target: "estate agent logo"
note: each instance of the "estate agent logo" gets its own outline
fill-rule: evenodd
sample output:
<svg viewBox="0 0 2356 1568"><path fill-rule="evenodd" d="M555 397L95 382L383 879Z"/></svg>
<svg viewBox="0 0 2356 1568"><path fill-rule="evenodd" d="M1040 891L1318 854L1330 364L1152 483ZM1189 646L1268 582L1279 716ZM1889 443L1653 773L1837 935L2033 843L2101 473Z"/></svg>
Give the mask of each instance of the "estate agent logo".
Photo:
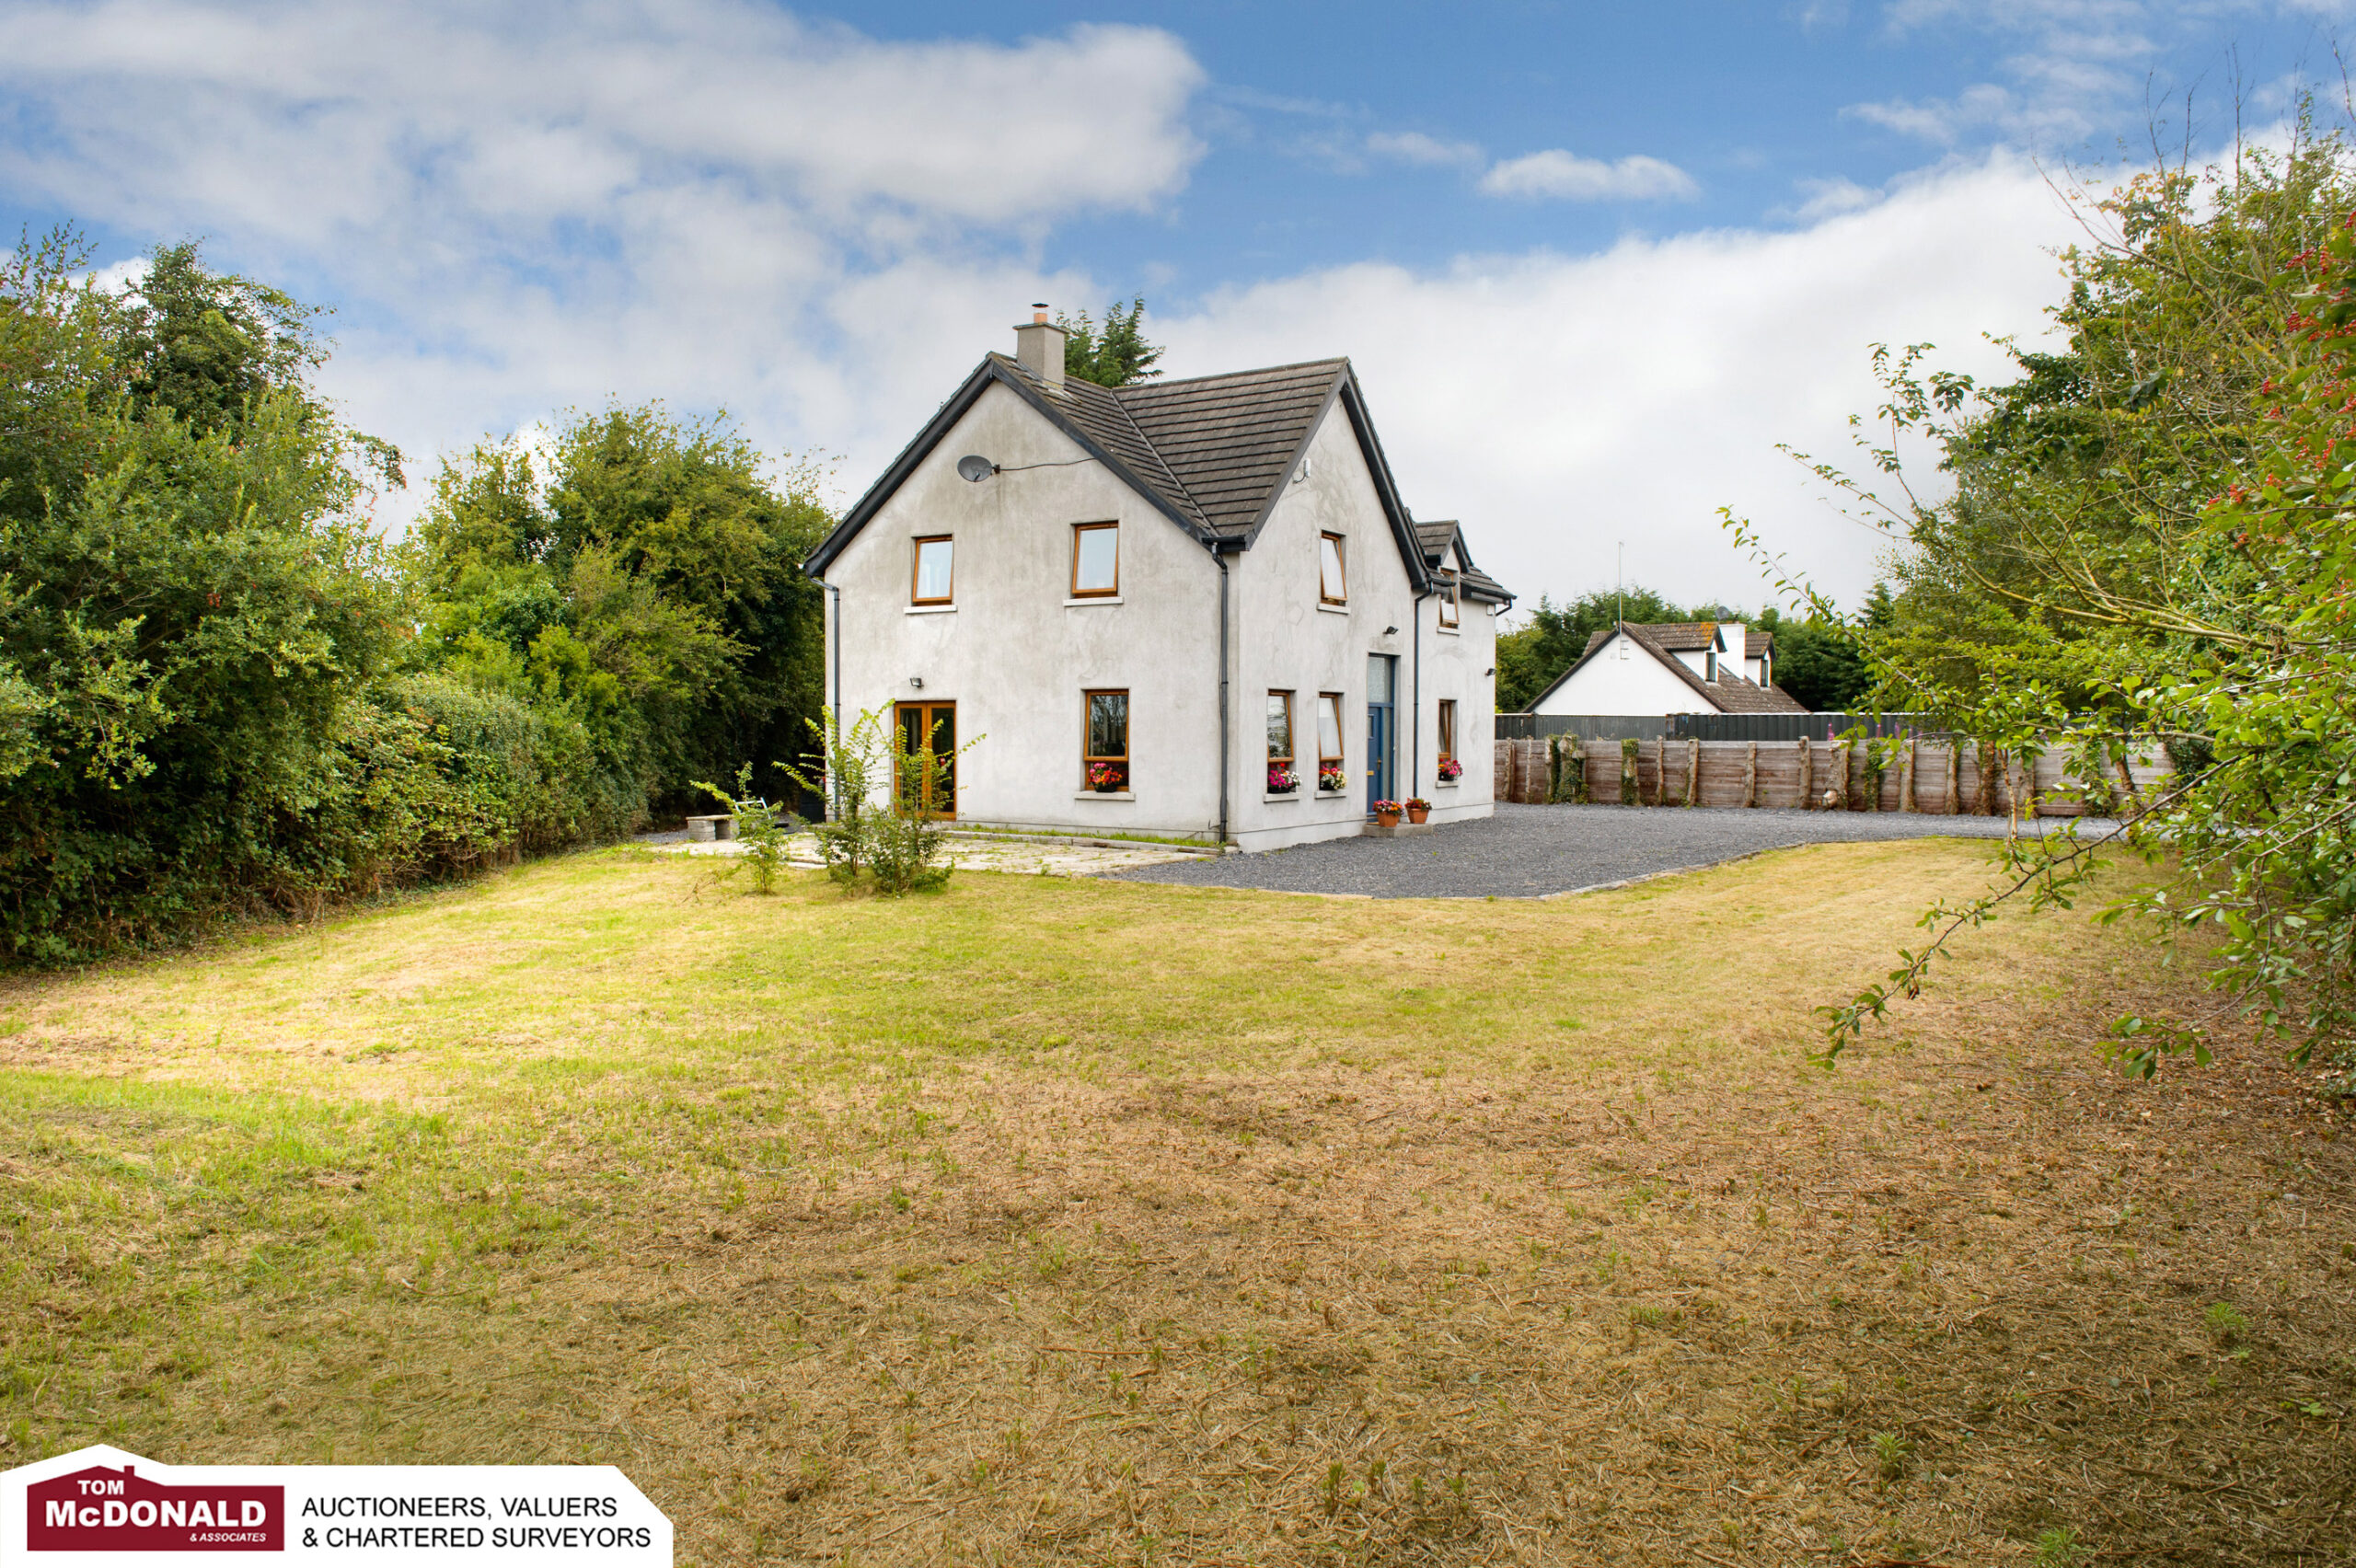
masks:
<svg viewBox="0 0 2356 1568"><path fill-rule="evenodd" d="M140 1476L132 1464L118 1468L94 1466L27 1487L27 1550L34 1551L283 1551L285 1513L283 1485L171 1486Z"/></svg>
<svg viewBox="0 0 2356 1568"><path fill-rule="evenodd" d="M671 1568L674 1533L668 1519L618 1470L609 1466L258 1466L169 1467L110 1447L94 1447L0 1474L0 1568L172 1568L191 1552L230 1554L203 1560L206 1568L243 1562L268 1568L349 1568L398 1562L405 1568Z"/></svg>

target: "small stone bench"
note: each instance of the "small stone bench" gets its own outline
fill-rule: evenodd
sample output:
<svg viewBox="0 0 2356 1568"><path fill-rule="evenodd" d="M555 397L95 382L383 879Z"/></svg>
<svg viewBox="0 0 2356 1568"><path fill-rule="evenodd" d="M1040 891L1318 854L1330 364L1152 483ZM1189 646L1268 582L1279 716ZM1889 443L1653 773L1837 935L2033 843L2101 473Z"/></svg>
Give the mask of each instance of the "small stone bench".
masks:
<svg viewBox="0 0 2356 1568"><path fill-rule="evenodd" d="M697 843L734 840L736 836L736 819L731 814L687 816L685 821L689 841Z"/></svg>

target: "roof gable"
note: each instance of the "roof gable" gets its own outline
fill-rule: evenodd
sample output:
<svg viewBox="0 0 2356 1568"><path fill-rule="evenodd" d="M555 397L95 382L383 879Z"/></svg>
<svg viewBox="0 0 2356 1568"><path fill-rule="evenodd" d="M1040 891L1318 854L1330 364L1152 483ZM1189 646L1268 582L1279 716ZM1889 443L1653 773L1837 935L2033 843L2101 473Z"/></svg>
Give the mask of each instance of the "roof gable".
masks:
<svg viewBox="0 0 2356 1568"><path fill-rule="evenodd" d="M1472 563L1459 522L1452 520L1415 523L1414 527L1427 570L1444 576L1448 557L1452 549L1458 564L1455 574L1464 595L1499 605L1511 605L1514 596Z"/></svg>
<svg viewBox="0 0 2356 1568"><path fill-rule="evenodd" d="M1333 359L1226 375L1107 388L1072 377L1051 388L1003 355L992 353L983 361L804 562L805 571L821 574L992 385L1004 385L1188 534L1215 549L1247 549L1264 526L1329 409L1338 402L1346 413L1415 592L1428 592L1435 575L1398 493L1347 359ZM1505 603L1511 598L1484 577L1481 582Z"/></svg>
<svg viewBox="0 0 2356 1568"><path fill-rule="evenodd" d="M1717 663L1718 680L1707 681L1677 655L1679 651L1725 646L1715 622L1681 623L1628 623L1594 631L1581 657L1526 705L1530 712L1590 663L1620 631L1708 702L1715 712L1791 712L1807 710L1779 687L1756 684L1732 670L1726 660Z"/></svg>

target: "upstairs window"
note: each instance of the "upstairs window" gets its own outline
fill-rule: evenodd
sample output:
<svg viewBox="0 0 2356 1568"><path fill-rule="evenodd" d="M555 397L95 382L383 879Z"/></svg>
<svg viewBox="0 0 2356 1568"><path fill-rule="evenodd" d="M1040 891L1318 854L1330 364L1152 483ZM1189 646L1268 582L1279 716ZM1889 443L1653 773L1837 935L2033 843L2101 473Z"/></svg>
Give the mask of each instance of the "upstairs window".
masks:
<svg viewBox="0 0 2356 1568"><path fill-rule="evenodd" d="M1118 525L1109 524L1082 524L1074 528L1070 597L1114 596L1118 591Z"/></svg>
<svg viewBox="0 0 2356 1568"><path fill-rule="evenodd" d="M1446 628L1459 626L1459 585L1452 578L1444 584L1438 602L1438 624Z"/></svg>
<svg viewBox="0 0 2356 1568"><path fill-rule="evenodd" d="M952 604L953 539L950 536L921 537L915 541L914 572L911 602L917 605Z"/></svg>
<svg viewBox="0 0 2356 1568"><path fill-rule="evenodd" d="M1332 533L1321 534L1321 603L1340 605L1346 604L1345 555L1345 541L1343 536Z"/></svg>
<svg viewBox="0 0 2356 1568"><path fill-rule="evenodd" d="M1438 730L1439 759L1443 762L1452 761L1456 754L1456 703L1454 699L1439 699L1438 707Z"/></svg>

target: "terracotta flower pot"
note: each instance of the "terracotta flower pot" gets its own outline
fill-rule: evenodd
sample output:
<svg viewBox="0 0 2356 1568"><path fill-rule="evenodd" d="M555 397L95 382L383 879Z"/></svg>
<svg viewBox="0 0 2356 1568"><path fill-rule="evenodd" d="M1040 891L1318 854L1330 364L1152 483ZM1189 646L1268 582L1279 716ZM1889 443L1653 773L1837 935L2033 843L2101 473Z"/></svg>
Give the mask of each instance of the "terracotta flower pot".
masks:
<svg viewBox="0 0 2356 1568"><path fill-rule="evenodd" d="M1430 807L1409 807L1408 812L1408 820L1414 824L1424 824L1428 817Z"/></svg>
<svg viewBox="0 0 2356 1568"><path fill-rule="evenodd" d="M1398 812L1378 812L1376 820L1380 826L1387 828L1395 827L1401 819Z"/></svg>

